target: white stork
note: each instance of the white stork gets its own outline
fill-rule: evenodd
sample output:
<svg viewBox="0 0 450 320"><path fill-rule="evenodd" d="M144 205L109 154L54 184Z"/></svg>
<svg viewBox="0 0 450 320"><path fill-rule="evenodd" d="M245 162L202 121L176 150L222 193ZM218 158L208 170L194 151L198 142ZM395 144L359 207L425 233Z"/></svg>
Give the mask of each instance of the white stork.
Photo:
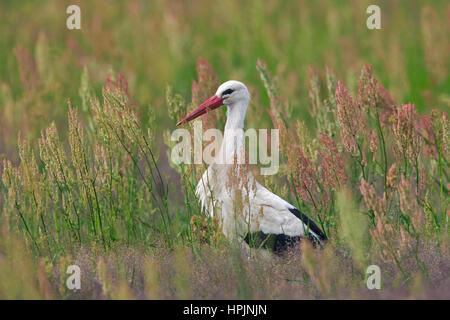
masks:
<svg viewBox="0 0 450 320"><path fill-rule="evenodd" d="M222 144L213 161L203 175L196 187L196 193L201 203L202 209L207 211L211 216L217 215L221 227L225 236L231 239L241 239L251 246L263 246L279 252L285 249L294 242L305 236L315 244L320 244L327 238L321 229L310 219L296 208L258 183L250 172L243 173L242 166L236 165L242 163L242 156L244 144L244 121L250 97L247 87L239 81L231 80L220 85L215 94L178 122L177 126L192 120L206 113L223 105L227 105L227 117Z"/></svg>

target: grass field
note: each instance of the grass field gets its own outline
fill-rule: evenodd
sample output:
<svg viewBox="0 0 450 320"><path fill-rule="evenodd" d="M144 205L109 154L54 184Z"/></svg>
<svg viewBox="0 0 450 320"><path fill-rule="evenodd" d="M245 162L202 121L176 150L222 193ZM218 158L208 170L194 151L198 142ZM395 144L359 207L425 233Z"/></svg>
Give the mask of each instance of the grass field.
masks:
<svg viewBox="0 0 450 320"><path fill-rule="evenodd" d="M450 4L446 1L377 1L381 9L382 30L369 30L366 25L368 1L72 1L0 1L0 169L0 299L276 299L333 298L398 299L450 298L449 197L450 181L449 176L450 38ZM252 96L246 119L246 127L279 129L281 162L278 175L257 177L260 182L317 221L330 239L321 251L304 241L281 256L267 257L254 248L249 255L223 237L216 220L203 216L193 191L205 165L174 165L170 160L170 135L180 117L214 93L219 84L231 78L246 83ZM66 6L77 3L81 9L81 30L66 29ZM383 282L380 291L366 288L367 266L379 265ZM81 272L81 290L69 290L66 285L68 265L79 265ZM203 128L224 126L225 111L216 111L203 119Z"/></svg>

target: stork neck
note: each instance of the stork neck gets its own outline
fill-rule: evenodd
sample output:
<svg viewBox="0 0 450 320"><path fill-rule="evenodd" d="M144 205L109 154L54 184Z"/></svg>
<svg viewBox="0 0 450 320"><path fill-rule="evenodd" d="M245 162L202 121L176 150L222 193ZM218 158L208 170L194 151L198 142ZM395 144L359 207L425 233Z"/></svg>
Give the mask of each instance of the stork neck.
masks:
<svg viewBox="0 0 450 320"><path fill-rule="evenodd" d="M239 154L243 146L244 138L244 121L248 103L244 101L245 102L238 103L231 105L227 106L227 121L225 127L223 139L219 158L226 163L233 163L235 154L241 155ZM238 157L238 162L240 162L240 157Z"/></svg>
<svg viewBox="0 0 450 320"><path fill-rule="evenodd" d="M248 105L248 101L239 101L235 103L227 106L227 119L225 127L225 131L228 129L243 129L244 127L244 121Z"/></svg>

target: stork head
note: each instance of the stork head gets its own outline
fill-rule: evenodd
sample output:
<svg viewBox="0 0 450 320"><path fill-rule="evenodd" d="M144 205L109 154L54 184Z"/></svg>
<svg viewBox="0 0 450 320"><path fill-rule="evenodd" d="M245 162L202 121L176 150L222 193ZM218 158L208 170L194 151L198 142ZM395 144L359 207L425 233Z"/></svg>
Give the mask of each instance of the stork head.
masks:
<svg viewBox="0 0 450 320"><path fill-rule="evenodd" d="M250 99L250 95L246 86L241 82L234 80L229 80L220 85L217 90L215 95L223 99L223 104L228 106L236 104L238 102L244 102L248 103Z"/></svg>
<svg viewBox="0 0 450 320"><path fill-rule="evenodd" d="M225 105L231 107L237 106L242 108L246 108L250 100L250 95L246 86L241 82L234 80L229 80L220 85L215 94L208 99L195 109L189 114L177 123L177 126L190 121L204 114L210 110L213 110L221 106ZM243 111L245 115L245 110L243 110Z"/></svg>

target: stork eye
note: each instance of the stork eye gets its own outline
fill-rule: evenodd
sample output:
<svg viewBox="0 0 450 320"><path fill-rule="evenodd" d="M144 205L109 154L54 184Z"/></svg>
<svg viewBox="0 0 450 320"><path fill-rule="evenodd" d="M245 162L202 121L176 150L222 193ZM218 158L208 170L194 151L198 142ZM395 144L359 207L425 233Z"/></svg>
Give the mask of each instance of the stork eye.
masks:
<svg viewBox="0 0 450 320"><path fill-rule="evenodd" d="M225 90L222 94L222 97L226 95L230 94L235 90L231 89L229 89Z"/></svg>

